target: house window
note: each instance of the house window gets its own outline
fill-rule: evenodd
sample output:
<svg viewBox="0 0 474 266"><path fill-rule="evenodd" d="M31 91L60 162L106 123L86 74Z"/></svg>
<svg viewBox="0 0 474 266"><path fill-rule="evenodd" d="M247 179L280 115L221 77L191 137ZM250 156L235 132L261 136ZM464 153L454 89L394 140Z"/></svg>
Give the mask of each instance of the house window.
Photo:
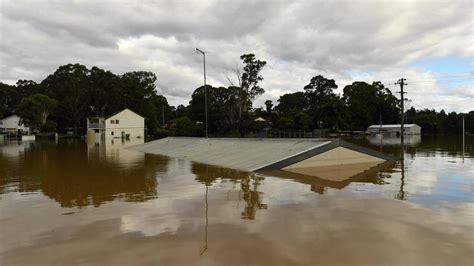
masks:
<svg viewBox="0 0 474 266"><path fill-rule="evenodd" d="M111 131L111 135L113 136L114 135L114 131Z"/></svg>
<svg viewBox="0 0 474 266"><path fill-rule="evenodd" d="M118 124L119 124L119 120L115 120L115 123Z"/></svg>
<svg viewBox="0 0 474 266"><path fill-rule="evenodd" d="M115 124L115 120L111 120L111 124Z"/></svg>

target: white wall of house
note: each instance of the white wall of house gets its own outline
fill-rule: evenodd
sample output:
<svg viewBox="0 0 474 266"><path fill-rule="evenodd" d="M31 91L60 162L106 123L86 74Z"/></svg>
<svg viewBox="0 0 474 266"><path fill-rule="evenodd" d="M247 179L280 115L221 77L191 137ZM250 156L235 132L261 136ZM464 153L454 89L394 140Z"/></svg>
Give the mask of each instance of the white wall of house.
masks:
<svg viewBox="0 0 474 266"><path fill-rule="evenodd" d="M16 132L19 130L20 130L26 133L29 133L29 127L27 127L20 123L21 118L20 117L16 115L14 115L1 119L2 129L3 130L10 132Z"/></svg>
<svg viewBox="0 0 474 266"><path fill-rule="evenodd" d="M119 138L123 136L130 135L130 139L135 138L144 138L145 130L145 125L144 118L139 115L128 109L126 109L110 117L105 120L105 131L106 137L115 137Z"/></svg>

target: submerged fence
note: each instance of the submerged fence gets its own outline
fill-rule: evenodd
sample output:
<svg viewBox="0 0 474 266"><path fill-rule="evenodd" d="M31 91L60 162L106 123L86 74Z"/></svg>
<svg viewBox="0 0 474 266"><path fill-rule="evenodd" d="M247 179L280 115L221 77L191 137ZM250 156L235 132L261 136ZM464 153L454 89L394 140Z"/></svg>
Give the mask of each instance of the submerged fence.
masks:
<svg viewBox="0 0 474 266"><path fill-rule="evenodd" d="M291 130L277 130L271 129L273 130L263 130L257 134L257 137L262 138L320 138L328 136L329 130L323 129L317 129L313 131Z"/></svg>

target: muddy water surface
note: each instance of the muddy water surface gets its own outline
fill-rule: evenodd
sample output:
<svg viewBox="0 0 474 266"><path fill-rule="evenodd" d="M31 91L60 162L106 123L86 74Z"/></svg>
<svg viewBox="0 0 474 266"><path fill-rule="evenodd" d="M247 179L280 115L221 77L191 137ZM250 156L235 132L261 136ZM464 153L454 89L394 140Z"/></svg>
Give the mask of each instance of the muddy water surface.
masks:
<svg viewBox="0 0 474 266"><path fill-rule="evenodd" d="M408 140L403 153L406 160L384 165L340 182L283 173L248 173L193 163L188 161L140 153L122 147L130 144L115 140L98 145L77 141L7 143L0 146L0 265L26 264L87 265L305 265L474 265L474 139L468 138L463 158L461 138L422 137ZM349 140L355 143L398 156L402 151L396 140L367 138Z"/></svg>

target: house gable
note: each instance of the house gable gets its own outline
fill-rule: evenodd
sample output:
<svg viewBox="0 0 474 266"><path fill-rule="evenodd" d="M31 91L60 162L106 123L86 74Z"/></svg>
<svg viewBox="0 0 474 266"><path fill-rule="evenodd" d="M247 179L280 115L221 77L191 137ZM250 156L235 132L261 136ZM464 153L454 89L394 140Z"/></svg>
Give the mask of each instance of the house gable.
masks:
<svg viewBox="0 0 474 266"><path fill-rule="evenodd" d="M118 118L127 119L144 119L143 117L132 111L128 109L125 109L121 111L110 116L111 117L106 118L106 121L113 119L120 119Z"/></svg>

